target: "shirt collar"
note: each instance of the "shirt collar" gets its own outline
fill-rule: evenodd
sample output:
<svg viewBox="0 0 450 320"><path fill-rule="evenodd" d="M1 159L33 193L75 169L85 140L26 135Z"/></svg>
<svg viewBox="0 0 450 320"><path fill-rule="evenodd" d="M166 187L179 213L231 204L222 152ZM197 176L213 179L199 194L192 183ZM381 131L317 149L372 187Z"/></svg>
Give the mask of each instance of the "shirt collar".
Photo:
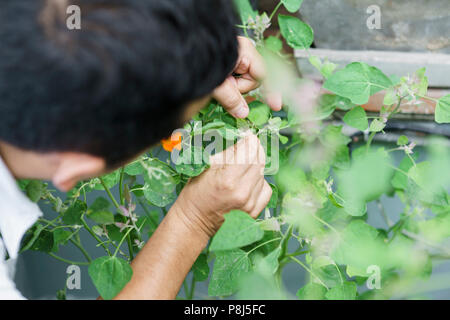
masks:
<svg viewBox="0 0 450 320"><path fill-rule="evenodd" d="M31 227L42 214L42 213L37 204L30 201L20 189L16 181L0 156L0 234L1 232L3 242L11 259L16 259L18 255L21 240L26 231Z"/></svg>

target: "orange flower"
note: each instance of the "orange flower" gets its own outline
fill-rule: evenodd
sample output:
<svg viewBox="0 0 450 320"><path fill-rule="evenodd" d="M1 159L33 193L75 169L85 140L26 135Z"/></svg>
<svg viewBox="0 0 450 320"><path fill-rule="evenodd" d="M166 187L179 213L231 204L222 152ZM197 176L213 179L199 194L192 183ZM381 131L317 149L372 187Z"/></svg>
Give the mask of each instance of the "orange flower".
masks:
<svg viewBox="0 0 450 320"><path fill-rule="evenodd" d="M175 132L177 133L172 134L172 136L166 139L162 139L161 141L163 149L169 152L172 152L174 148L178 150L181 150L181 148L182 134L179 132Z"/></svg>

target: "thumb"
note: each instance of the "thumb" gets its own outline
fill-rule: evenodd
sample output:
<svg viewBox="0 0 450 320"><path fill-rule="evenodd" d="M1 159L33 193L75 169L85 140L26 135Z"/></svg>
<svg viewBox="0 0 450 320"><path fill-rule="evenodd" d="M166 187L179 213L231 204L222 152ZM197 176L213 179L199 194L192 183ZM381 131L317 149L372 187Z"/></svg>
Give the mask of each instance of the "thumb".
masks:
<svg viewBox="0 0 450 320"><path fill-rule="evenodd" d="M230 76L225 80L223 84L214 90L213 97L232 115L237 118L246 118L249 113L249 108L247 103L240 92L238 88L236 80L234 77Z"/></svg>

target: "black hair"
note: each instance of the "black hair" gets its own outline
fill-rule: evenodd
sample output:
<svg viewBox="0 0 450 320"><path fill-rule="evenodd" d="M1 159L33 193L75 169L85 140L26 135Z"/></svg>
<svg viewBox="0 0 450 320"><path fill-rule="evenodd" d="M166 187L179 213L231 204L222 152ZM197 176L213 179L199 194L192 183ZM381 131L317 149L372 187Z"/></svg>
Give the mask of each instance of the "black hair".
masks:
<svg viewBox="0 0 450 320"><path fill-rule="evenodd" d="M16 0L0 2L0 140L23 149L42 152L63 151L82 152L103 157L109 166L117 165L144 151L182 125L182 116L188 103L209 94L231 73L237 58L237 44L234 11L230 0L73 0ZM66 24L68 5L77 5L81 10L81 29L69 30Z"/></svg>

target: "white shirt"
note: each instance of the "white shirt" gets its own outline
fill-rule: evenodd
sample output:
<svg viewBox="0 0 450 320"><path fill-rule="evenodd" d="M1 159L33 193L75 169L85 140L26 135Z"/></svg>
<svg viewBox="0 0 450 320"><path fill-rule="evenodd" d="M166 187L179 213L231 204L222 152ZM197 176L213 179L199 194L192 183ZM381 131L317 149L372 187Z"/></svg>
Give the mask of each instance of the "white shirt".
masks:
<svg viewBox="0 0 450 320"><path fill-rule="evenodd" d="M36 221L42 214L37 204L31 202L18 186L16 181L1 158L0 156L0 232L2 236L0 239L0 300L25 299L22 295L16 288L14 281L15 266L20 246L21 240L25 233ZM7 251L10 258L5 260Z"/></svg>

